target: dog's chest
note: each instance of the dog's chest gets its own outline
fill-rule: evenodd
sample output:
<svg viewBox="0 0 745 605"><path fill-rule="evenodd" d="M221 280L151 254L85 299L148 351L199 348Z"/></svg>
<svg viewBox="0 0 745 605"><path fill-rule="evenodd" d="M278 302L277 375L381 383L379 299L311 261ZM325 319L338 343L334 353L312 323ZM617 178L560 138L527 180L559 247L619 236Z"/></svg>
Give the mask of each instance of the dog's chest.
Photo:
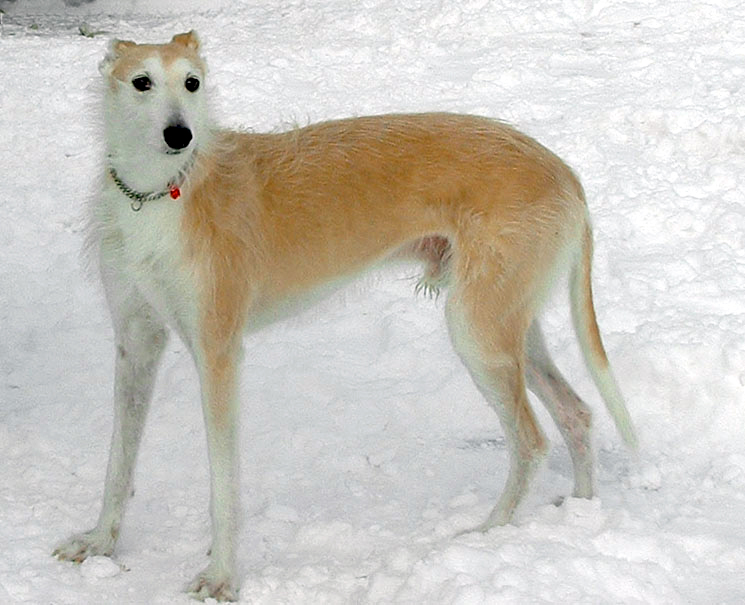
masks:
<svg viewBox="0 0 745 605"><path fill-rule="evenodd" d="M182 205L169 199L149 202L136 212L128 206L118 205L115 214L116 230L119 235L119 257L117 262L126 280L132 282L165 321L182 329L186 328L194 314L194 289L190 273L186 267L181 226Z"/></svg>

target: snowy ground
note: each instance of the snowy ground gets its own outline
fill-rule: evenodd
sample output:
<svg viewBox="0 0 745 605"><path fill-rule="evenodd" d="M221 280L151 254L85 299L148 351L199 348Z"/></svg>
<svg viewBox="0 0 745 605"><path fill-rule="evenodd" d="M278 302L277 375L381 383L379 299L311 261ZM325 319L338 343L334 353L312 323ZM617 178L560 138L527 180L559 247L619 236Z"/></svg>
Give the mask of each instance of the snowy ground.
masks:
<svg viewBox="0 0 745 605"><path fill-rule="evenodd" d="M49 556L56 542L93 524L98 512L111 424L112 334L98 285L86 277L80 258L84 204L98 169L96 67L110 36L157 42L194 27L202 36L221 122L260 129L347 115L433 109L480 113L512 121L560 153L583 176L596 229L595 288L601 329L642 439L638 460L623 449L580 361L561 291L545 315L546 332L566 374L596 410L597 499L549 504L572 487L568 453L544 412L540 414L554 447L513 527L455 536L486 517L505 479L507 457L500 430L448 346L441 303L413 297L412 267L369 276L313 310L247 338L243 385L241 599L245 603L743 603L745 596L745 172L745 5L739 1L447 0L296 0L182 3L102 0L73 9L56 0L18 0L0 5L6 11L0 42L0 591L0 603L188 603L181 589L205 563L209 534L206 454L196 378L183 346L173 339L163 365L138 470L137 487L114 559L94 559L77 568ZM82 21L99 34L87 39L77 32Z"/></svg>

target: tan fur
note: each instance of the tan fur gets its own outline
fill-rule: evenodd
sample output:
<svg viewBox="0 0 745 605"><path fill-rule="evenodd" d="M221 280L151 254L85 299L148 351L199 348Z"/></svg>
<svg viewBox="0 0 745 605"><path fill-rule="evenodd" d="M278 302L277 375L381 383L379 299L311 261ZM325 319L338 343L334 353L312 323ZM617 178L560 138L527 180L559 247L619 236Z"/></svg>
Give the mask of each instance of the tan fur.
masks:
<svg viewBox="0 0 745 605"><path fill-rule="evenodd" d="M206 65L198 54L199 43L193 31L175 36L171 43L166 45L156 44L137 44L131 41L115 40L111 46L109 59L115 60L115 66L111 73L114 78L124 82L135 68L140 65L149 57L156 55L160 57L164 65L168 66L178 59L185 58L200 66L203 71Z"/></svg>
<svg viewBox="0 0 745 605"><path fill-rule="evenodd" d="M392 258L408 258L426 265L418 288L433 295L448 287L446 314L451 340L479 389L499 416L510 452L510 468L503 493L483 529L509 522L548 446L526 395L526 380L557 422L573 459L576 496L593 497L589 409L564 380L547 352L535 315L558 273L571 267L571 299L576 331L595 381L625 440L635 444L632 424L611 373L596 321L591 292L591 235L582 187L572 171L551 151L508 125L486 118L451 114L387 115L332 121L275 134L254 134L205 128L204 87L190 86L206 72L195 33L189 31L160 46L114 41L102 66L110 97L109 170L98 213L97 243L117 338L116 418L101 516L95 530L74 536L54 552L61 558L79 562L93 554L111 554L118 533L158 361L165 345L165 323L170 323L186 342L199 370L211 466L213 538L210 563L188 588L198 598L235 599L235 538L237 523L237 379L243 333L336 283ZM179 198L136 199L123 179L157 192L181 177ZM131 85L143 74L152 79L145 91ZM132 132L132 115L142 131Z"/></svg>
<svg viewBox="0 0 745 605"><path fill-rule="evenodd" d="M201 248L215 259L227 257L250 273L233 270L230 291L240 299L249 301L260 309L334 279L356 273L409 245L413 257L417 254L412 242L437 235L452 240L460 280L490 269L482 263L500 262L510 266L497 269L494 278L545 281L544 273L562 248L574 239L584 212L581 190L571 171L546 149L507 126L486 119L444 114L385 116L332 122L274 135L221 132L216 135L215 154L203 163L210 175L193 177L197 184L186 207L185 229L189 250ZM217 228L204 240L210 225Z"/></svg>
<svg viewBox="0 0 745 605"><path fill-rule="evenodd" d="M585 317L587 317L590 328L589 334L592 351L598 362L603 368L607 368L609 364L607 356L597 324L595 311L592 298L591 270L592 246L592 235L588 227L583 234L581 255L583 255L583 261L581 266L583 269L580 279L582 279L581 290L584 294L583 303L583 309Z"/></svg>

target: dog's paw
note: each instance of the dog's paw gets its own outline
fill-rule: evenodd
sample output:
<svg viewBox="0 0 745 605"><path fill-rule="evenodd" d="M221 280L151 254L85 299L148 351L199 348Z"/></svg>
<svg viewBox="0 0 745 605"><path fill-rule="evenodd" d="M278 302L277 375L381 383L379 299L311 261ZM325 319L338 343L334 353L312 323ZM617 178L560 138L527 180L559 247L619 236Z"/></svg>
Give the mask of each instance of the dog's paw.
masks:
<svg viewBox="0 0 745 605"><path fill-rule="evenodd" d="M194 581L188 586L187 591L191 596L199 600L203 601L209 598L213 598L219 602L232 602L237 601L237 593L232 584L232 579L229 574L221 575L214 570L212 565L210 565L194 579Z"/></svg>
<svg viewBox="0 0 745 605"><path fill-rule="evenodd" d="M88 532L74 535L66 541L57 546L53 552L52 555L60 560L69 561L76 563L81 563L89 557L96 556L110 556L113 552L115 541L114 537L110 533L103 533L96 530L92 530Z"/></svg>

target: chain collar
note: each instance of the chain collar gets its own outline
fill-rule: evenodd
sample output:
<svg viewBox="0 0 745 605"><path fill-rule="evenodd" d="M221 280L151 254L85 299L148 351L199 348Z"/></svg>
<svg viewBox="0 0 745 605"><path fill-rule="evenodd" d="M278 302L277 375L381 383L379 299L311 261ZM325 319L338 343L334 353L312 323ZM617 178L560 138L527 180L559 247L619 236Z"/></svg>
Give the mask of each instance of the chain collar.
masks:
<svg viewBox="0 0 745 605"><path fill-rule="evenodd" d="M132 210L136 212L141 209L144 203L157 200L169 195L175 200L179 198L181 194L180 188L186 178L188 172L193 165L196 157L196 149L189 159L179 171L177 176L169 181L166 189L161 191L151 192L140 192L133 189L126 185L121 179L111 164L109 164L109 174L119 190L128 198L131 200L130 206Z"/></svg>

